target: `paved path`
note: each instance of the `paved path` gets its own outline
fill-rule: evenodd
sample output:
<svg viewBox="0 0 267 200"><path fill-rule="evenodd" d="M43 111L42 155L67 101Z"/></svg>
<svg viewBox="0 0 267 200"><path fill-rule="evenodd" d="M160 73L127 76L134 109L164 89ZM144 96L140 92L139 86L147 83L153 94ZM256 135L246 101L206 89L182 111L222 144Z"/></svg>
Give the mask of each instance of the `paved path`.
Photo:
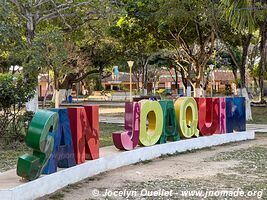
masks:
<svg viewBox="0 0 267 200"><path fill-rule="evenodd" d="M100 115L100 122L112 124L124 124L124 118L122 117L106 116Z"/></svg>
<svg viewBox="0 0 267 200"><path fill-rule="evenodd" d="M181 191L209 191L208 199L267 199L266 182L266 169L264 172L266 165L266 153L267 137L262 135L258 135L255 140L241 142L228 144L195 151L174 156L166 156L150 161L123 167L107 172L103 173L67 187L51 195L40 198L39 200L55 199L68 200L87 200L85 199L103 200L107 199L112 200L125 200L127 195L126 194L119 196L119 191L133 191L127 199L153 199L157 200L162 199L175 199L184 200L207 199L205 198L196 196L183 196ZM174 195L165 197L159 196L155 192L154 196L146 196L142 198L142 191L159 191L159 189L167 191L173 191ZM214 195L219 191L235 191L236 195L241 189L246 195L251 190L251 196L244 197L242 196L232 196Z"/></svg>
<svg viewBox="0 0 267 200"><path fill-rule="evenodd" d="M83 101L85 102L81 101L80 102L66 103L62 103L60 107L69 107L78 106L76 107L82 106L87 104L92 105L99 105L101 107L123 107L124 109L125 103L126 102L118 101Z"/></svg>
<svg viewBox="0 0 267 200"><path fill-rule="evenodd" d="M248 131L249 130L255 130L257 132L267 132L267 124L248 124L246 126Z"/></svg>

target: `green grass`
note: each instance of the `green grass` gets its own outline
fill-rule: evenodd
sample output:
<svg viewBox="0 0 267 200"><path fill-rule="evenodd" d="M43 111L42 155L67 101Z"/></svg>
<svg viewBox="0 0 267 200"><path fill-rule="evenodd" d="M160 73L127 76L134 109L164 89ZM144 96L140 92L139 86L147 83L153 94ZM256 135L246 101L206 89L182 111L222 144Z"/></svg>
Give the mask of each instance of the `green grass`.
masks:
<svg viewBox="0 0 267 200"><path fill-rule="evenodd" d="M112 124L104 123L100 123L100 147L110 146L113 145L112 134L112 132L124 130L124 127L120 126L117 125L119 124Z"/></svg>
<svg viewBox="0 0 267 200"><path fill-rule="evenodd" d="M253 120L248 122L248 123L253 124L267 124L267 106L263 107L251 107L252 109L252 114Z"/></svg>
<svg viewBox="0 0 267 200"><path fill-rule="evenodd" d="M108 113L102 114L103 116L112 117L124 117L125 113L123 112L119 112L121 113Z"/></svg>
<svg viewBox="0 0 267 200"><path fill-rule="evenodd" d="M0 145L0 161L1 159L0 166L0 172L6 171L7 170L16 168L17 160L19 156L24 154L27 153L31 154L32 150L31 149L27 147L25 143L13 143L13 144L6 146L2 145L1 147ZM113 145L112 135L112 131L113 132L125 129L124 128L115 124L100 123L100 147L109 146Z"/></svg>
<svg viewBox="0 0 267 200"><path fill-rule="evenodd" d="M0 148L0 161L1 159L0 166L0 172L15 168L17 163L17 160L19 156L30 152L30 150L25 144L21 143L17 143L12 145L1 147Z"/></svg>
<svg viewBox="0 0 267 200"><path fill-rule="evenodd" d="M48 198L51 199L55 199L60 200L58 199L63 199L65 195L63 194L65 193L57 192L53 194Z"/></svg>

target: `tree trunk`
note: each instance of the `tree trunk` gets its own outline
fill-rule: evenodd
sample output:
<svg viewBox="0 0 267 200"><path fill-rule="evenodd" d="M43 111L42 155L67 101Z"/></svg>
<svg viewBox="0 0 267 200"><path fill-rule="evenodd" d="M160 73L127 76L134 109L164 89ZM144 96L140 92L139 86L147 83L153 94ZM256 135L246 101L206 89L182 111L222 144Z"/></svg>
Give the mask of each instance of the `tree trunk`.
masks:
<svg viewBox="0 0 267 200"><path fill-rule="evenodd" d="M26 110L28 111L37 112L38 108L38 93L39 89L37 85L35 92L34 97L27 102L26 103Z"/></svg>
<svg viewBox="0 0 267 200"><path fill-rule="evenodd" d="M176 94L178 95L179 94L179 90L178 79L178 71L176 66L174 66L175 72L175 82Z"/></svg>
<svg viewBox="0 0 267 200"><path fill-rule="evenodd" d="M26 11L27 20L26 25L26 30L25 35L28 46L30 46L32 45L32 41L35 36L35 24L32 13L27 10ZM37 84L37 88L34 96L30 101L26 102L26 110L28 111L37 112L38 108L38 76L38 74L36 78Z"/></svg>
<svg viewBox="0 0 267 200"><path fill-rule="evenodd" d="M242 55L240 69L239 68L240 72L240 87L241 89L246 87L245 80L246 82L246 75L245 77L246 69L246 65L248 50L252 36L252 34L248 34L247 36L243 36L242 39Z"/></svg>
<svg viewBox="0 0 267 200"><path fill-rule="evenodd" d="M46 90L45 95L43 100L42 109L44 109L46 102L47 97L51 82L50 83L49 71L48 73L48 85Z"/></svg>
<svg viewBox="0 0 267 200"><path fill-rule="evenodd" d="M249 98L248 93L246 88L242 88L241 91L241 96L245 97L246 101L246 119L247 121L252 120L251 104L250 104L251 102Z"/></svg>
<svg viewBox="0 0 267 200"><path fill-rule="evenodd" d="M267 50L266 52L267 45L266 47L267 35L267 17L266 15L264 22L261 24L260 29L260 34L261 38L260 45L260 57L261 57L259 65L259 85L260 89L259 100L261 103L265 102L264 97L264 76L266 61L266 56Z"/></svg>
<svg viewBox="0 0 267 200"><path fill-rule="evenodd" d="M142 78L142 94L144 94L144 89L145 75L145 67L142 63L142 73L143 71Z"/></svg>
<svg viewBox="0 0 267 200"><path fill-rule="evenodd" d="M144 95L147 95L147 91L148 81L148 68L147 63L146 61L145 68L145 77L144 90Z"/></svg>
<svg viewBox="0 0 267 200"><path fill-rule="evenodd" d="M55 108L59 108L59 84L58 75L56 71L54 71L54 92L55 98L54 96L55 104Z"/></svg>
<svg viewBox="0 0 267 200"><path fill-rule="evenodd" d="M200 97L201 95L201 91L200 80L196 80L196 82L194 84L194 97Z"/></svg>

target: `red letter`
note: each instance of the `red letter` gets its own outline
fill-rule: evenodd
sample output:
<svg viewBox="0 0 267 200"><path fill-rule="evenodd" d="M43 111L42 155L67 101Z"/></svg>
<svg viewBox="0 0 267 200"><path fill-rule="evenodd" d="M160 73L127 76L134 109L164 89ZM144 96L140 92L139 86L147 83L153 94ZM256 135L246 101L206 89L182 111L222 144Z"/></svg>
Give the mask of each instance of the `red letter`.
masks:
<svg viewBox="0 0 267 200"><path fill-rule="evenodd" d="M73 143L75 155L75 159L77 164L81 164L81 163L85 162L85 157L88 159L95 159L99 158L99 144L98 111L98 107L88 106L84 107L68 108L69 117L70 121L70 127L71 127Z"/></svg>
<svg viewBox="0 0 267 200"><path fill-rule="evenodd" d="M216 132L219 126L219 98L195 98L197 102L198 108L198 125L201 135L211 135L220 132Z"/></svg>

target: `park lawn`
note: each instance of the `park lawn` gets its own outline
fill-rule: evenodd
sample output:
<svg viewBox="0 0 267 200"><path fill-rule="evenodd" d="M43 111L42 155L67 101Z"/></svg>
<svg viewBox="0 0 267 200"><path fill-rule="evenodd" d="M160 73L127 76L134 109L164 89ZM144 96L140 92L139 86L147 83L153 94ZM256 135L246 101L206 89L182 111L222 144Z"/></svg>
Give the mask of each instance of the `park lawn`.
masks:
<svg viewBox="0 0 267 200"><path fill-rule="evenodd" d="M248 121L247 123L252 124L267 124L267 106L263 107L253 107L252 105L251 109L252 107L252 115L253 119L252 121Z"/></svg>
<svg viewBox="0 0 267 200"><path fill-rule="evenodd" d="M124 127L117 124L100 123L100 147L110 146L113 145L112 134L113 132L118 131L124 130Z"/></svg>
<svg viewBox="0 0 267 200"><path fill-rule="evenodd" d="M4 146L5 145L0 146L0 172L7 171L7 170L16 168L16 165L18 157L26 153L31 153L31 149L28 148L25 143L15 143ZM112 132L123 130L123 127L119 126L116 124L114 124L100 123L100 147L109 146L113 145L112 134Z"/></svg>

